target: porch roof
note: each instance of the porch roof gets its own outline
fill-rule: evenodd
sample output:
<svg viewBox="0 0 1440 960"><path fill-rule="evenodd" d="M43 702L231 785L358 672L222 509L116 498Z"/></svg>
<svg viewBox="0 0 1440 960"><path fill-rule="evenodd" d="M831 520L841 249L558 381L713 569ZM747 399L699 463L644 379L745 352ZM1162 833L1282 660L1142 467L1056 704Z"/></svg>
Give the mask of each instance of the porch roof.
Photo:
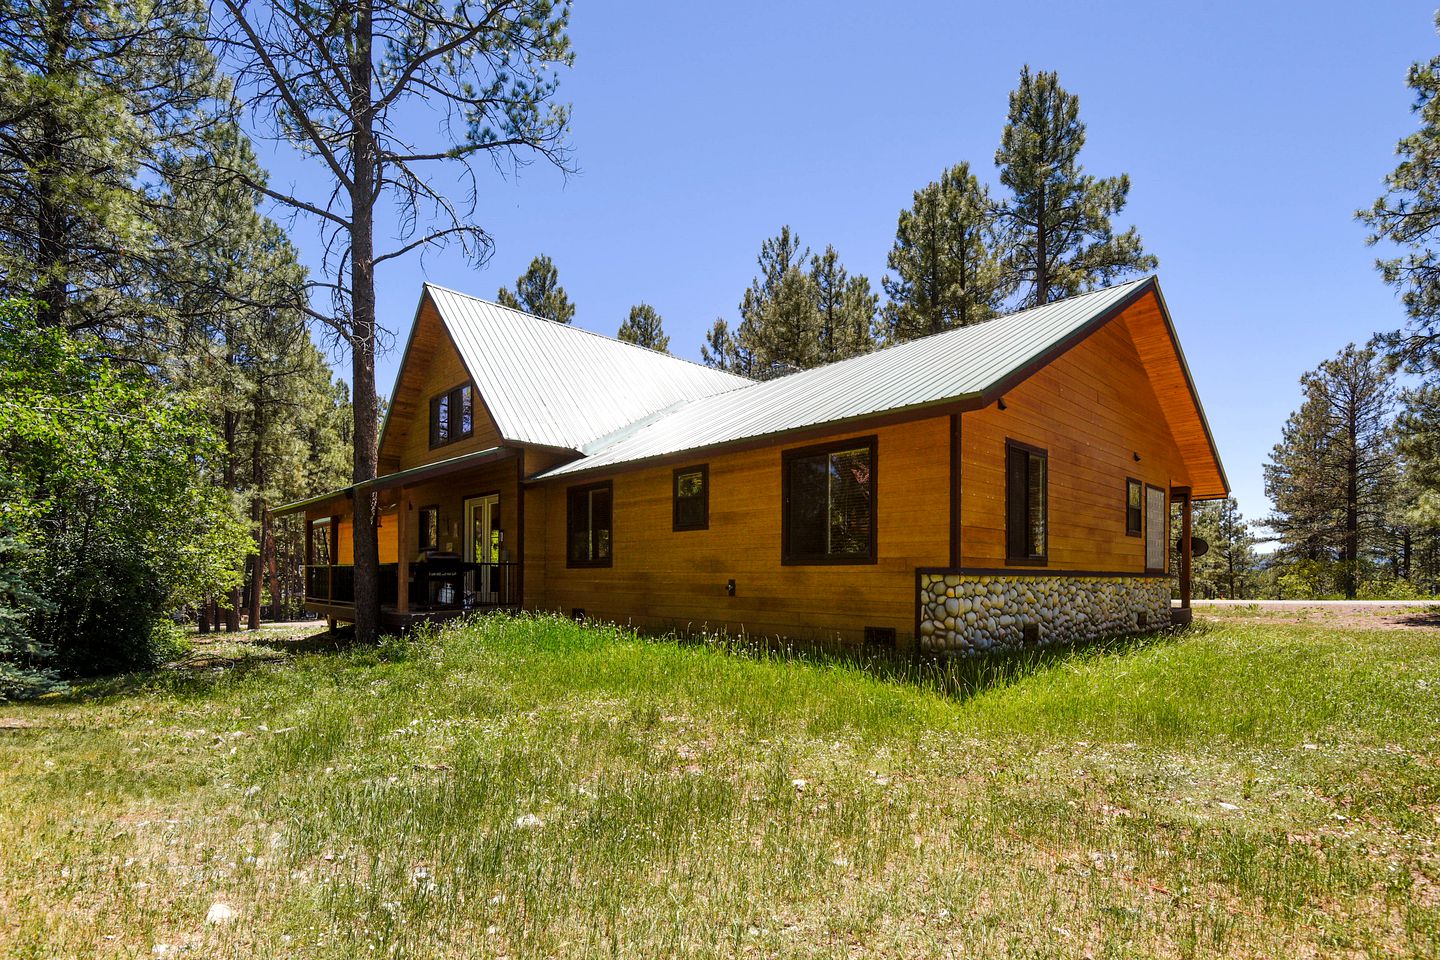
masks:
<svg viewBox="0 0 1440 960"><path fill-rule="evenodd" d="M341 498L350 499L357 490L376 491L395 488L443 476L492 462L498 462L517 457L519 452L516 448L499 446L417 466L276 507L270 510L271 517L286 515Z"/></svg>

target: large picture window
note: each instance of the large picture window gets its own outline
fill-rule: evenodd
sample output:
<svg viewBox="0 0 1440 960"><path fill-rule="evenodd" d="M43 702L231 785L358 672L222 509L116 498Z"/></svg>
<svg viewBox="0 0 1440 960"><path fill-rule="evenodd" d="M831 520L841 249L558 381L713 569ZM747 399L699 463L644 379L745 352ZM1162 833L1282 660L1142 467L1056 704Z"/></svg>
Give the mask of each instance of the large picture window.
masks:
<svg viewBox="0 0 1440 960"><path fill-rule="evenodd" d="M1044 450L1014 441L1006 440L1006 526L1007 564L1044 565L1048 555L1048 455Z"/></svg>
<svg viewBox="0 0 1440 960"><path fill-rule="evenodd" d="M432 398L430 402L429 427L429 444L432 449L473 436L474 421L473 390L471 384L464 384Z"/></svg>
<svg viewBox="0 0 1440 960"><path fill-rule="evenodd" d="M587 567L610 566L612 561L612 484L608 481L603 483L571 488L567 491L567 528L568 534L567 565L573 567Z"/></svg>
<svg viewBox="0 0 1440 960"><path fill-rule="evenodd" d="M690 467L677 468L673 475L673 509L672 530L677 531L708 530L708 464Z"/></svg>
<svg viewBox="0 0 1440 960"><path fill-rule="evenodd" d="M784 452L782 459L783 481L782 521L782 563L791 564L867 563L876 561L877 535L875 507L877 444L874 436Z"/></svg>

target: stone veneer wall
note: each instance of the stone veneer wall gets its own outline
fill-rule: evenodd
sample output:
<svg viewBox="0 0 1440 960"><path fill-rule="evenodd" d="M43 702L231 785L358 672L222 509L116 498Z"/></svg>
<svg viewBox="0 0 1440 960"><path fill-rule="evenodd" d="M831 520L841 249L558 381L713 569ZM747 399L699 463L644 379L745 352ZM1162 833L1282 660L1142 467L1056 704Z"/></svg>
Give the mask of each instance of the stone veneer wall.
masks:
<svg viewBox="0 0 1440 960"><path fill-rule="evenodd" d="M1036 574L973 575L948 572L921 572L919 580L919 641L921 650L971 652L1012 649L1027 645L1051 645L1168 626L1171 618L1171 583L1167 577L1071 576ZM1029 625L1038 625L1038 637L1025 635Z"/></svg>

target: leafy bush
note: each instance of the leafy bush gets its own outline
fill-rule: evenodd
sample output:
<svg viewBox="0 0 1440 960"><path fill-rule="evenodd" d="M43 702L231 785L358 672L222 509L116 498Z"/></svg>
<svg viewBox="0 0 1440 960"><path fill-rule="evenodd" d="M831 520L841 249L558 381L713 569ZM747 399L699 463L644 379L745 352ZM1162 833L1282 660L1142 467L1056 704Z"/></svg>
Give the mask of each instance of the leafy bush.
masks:
<svg viewBox="0 0 1440 960"><path fill-rule="evenodd" d="M163 388L140 370L107 362L94 342L36 327L25 305L0 302L0 473L12 484L0 492L0 518L30 552L27 583L33 597L19 601L30 638L67 674L88 675L154 666L170 648L164 627L170 610L236 584L251 541L228 496L208 479L208 466L218 452L208 421L194 401ZM0 655L14 665L22 659Z"/></svg>

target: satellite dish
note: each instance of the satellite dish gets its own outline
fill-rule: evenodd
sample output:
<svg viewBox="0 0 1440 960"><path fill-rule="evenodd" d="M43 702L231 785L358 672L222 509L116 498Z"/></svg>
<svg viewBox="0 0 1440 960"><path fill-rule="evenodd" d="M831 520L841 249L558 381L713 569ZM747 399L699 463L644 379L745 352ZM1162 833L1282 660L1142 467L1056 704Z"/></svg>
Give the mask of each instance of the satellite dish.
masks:
<svg viewBox="0 0 1440 960"><path fill-rule="evenodd" d="M1191 554L1192 558L1196 558L1204 556L1209 551L1209 543L1204 539L1197 536L1191 536ZM1175 545L1175 549L1177 552L1181 551L1183 544L1183 538L1177 538Z"/></svg>

